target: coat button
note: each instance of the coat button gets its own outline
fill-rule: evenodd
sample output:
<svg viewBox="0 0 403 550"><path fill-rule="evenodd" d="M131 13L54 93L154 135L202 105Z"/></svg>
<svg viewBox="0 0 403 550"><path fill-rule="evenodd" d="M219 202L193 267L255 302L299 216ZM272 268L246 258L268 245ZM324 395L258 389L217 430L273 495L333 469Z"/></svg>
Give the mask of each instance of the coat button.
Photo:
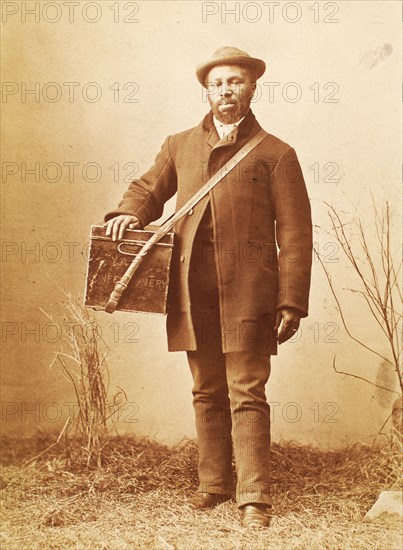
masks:
<svg viewBox="0 0 403 550"><path fill-rule="evenodd" d="M183 262L184 262L185 258L184 255L181 255L180 257L180 261Z"/></svg>
<svg viewBox="0 0 403 550"><path fill-rule="evenodd" d="M193 212L193 208L191 208L188 213L189 216L193 214L194 210Z"/></svg>

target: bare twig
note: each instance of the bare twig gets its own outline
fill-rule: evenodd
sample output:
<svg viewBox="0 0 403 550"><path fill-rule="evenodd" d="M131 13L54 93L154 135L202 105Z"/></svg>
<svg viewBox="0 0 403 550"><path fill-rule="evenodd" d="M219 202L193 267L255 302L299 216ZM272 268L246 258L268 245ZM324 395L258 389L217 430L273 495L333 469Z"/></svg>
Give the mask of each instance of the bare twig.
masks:
<svg viewBox="0 0 403 550"><path fill-rule="evenodd" d="M333 369L334 369L336 373L355 378L364 381L373 386L381 389L387 391L401 395L396 391L391 389L377 384L363 377L350 373L349 373L342 371L337 370L335 362L336 362L336 358L334 355L333 362Z"/></svg>
<svg viewBox="0 0 403 550"><path fill-rule="evenodd" d="M350 331L346 322L344 314L339 300L336 293L332 282L329 274L325 267L323 262L318 253L315 250L315 254L316 254L325 272L326 277L329 283L330 288L333 295L337 304L339 313L341 317L343 325L347 333L351 339L355 341L363 347L369 351L375 354L393 366L393 363L387 358L375 350L368 346L353 335Z"/></svg>
<svg viewBox="0 0 403 550"><path fill-rule="evenodd" d="M402 292L398 282L398 275L401 268L401 262L396 269L391 246L390 231L391 218L389 205L387 202L380 215L373 197L373 207L375 214L375 229L379 250L381 270L378 272L374 258L374 254L370 249L364 228L360 219L356 219L351 223L344 222L334 207L327 203L333 233L341 247L342 251L358 277L363 289L349 289L350 291L359 293L364 299L372 317L381 329L387 341L391 356L387 357L352 334L348 326L347 320L328 270L318 252L314 251L326 275L330 288L339 310L343 325L349 337L363 347L381 358L394 368L399 384L401 392L403 392L403 384L400 366L401 351L399 325L403 316L395 310L395 298L402 298ZM356 227L359 246L359 254L354 250L351 232ZM364 263L358 260L360 253L364 255L366 262ZM356 375L350 375L360 379ZM365 378L361 378L368 382Z"/></svg>

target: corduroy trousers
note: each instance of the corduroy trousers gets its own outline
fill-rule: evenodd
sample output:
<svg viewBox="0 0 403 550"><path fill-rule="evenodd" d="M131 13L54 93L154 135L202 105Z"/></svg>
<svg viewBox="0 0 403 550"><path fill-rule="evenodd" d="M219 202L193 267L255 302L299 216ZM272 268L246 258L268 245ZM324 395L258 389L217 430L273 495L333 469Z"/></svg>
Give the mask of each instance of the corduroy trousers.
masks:
<svg viewBox="0 0 403 550"><path fill-rule="evenodd" d="M189 365L193 378L193 398L199 454L198 474L200 479L198 491L221 494L233 493L234 488L232 454L234 449L236 475L236 499L238 507L251 503L271 504L269 470L270 428L270 410L264 390L270 374L270 356L251 351L222 353L216 267L214 257L207 249L214 246L211 212L208 207L197 232L192 257L189 283L191 295L192 316L197 338L197 351L187 351Z"/></svg>

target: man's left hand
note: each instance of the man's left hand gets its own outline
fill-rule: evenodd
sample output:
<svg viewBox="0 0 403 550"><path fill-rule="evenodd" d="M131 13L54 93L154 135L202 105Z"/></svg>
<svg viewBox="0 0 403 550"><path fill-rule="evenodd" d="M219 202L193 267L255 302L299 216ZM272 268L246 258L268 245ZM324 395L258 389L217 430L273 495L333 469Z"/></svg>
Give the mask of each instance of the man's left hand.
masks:
<svg viewBox="0 0 403 550"><path fill-rule="evenodd" d="M283 309L277 311L276 320L274 328L274 331L277 331L280 326L280 330L277 336L277 339L280 345L295 335L299 327L301 315L299 314L297 310L285 308L281 308Z"/></svg>

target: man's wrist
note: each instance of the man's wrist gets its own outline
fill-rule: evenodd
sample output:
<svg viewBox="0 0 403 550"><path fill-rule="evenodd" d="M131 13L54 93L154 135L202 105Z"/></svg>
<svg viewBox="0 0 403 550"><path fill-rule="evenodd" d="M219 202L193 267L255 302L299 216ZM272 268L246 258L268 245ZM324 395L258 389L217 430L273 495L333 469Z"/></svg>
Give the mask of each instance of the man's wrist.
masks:
<svg viewBox="0 0 403 550"><path fill-rule="evenodd" d="M281 306L277 308L277 311L283 312L284 311L290 312L301 317L302 317L302 313L300 309L293 307L295 306Z"/></svg>

